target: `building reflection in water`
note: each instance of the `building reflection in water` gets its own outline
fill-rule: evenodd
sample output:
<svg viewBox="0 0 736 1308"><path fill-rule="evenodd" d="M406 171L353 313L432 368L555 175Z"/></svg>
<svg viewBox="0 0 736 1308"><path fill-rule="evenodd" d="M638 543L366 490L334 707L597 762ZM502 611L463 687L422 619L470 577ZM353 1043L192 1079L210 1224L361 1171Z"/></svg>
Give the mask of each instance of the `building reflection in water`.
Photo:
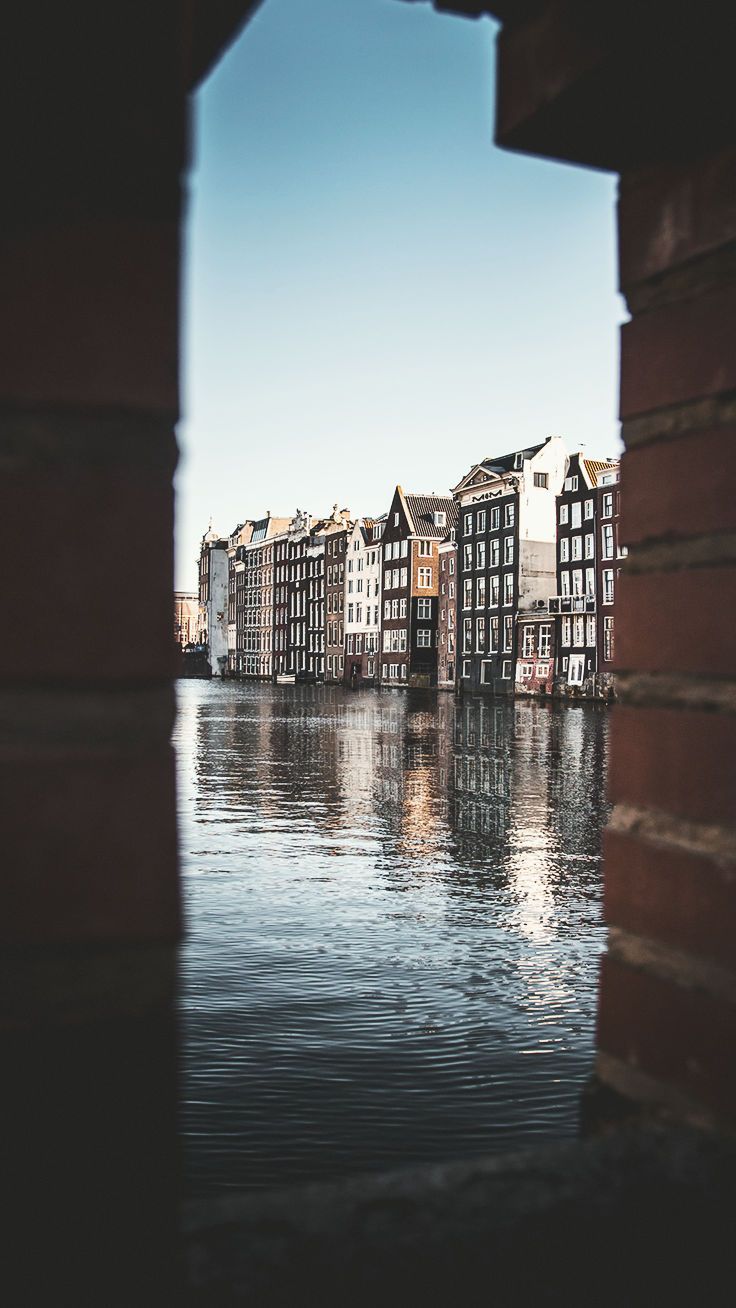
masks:
<svg viewBox="0 0 736 1308"><path fill-rule="evenodd" d="M605 813L606 710L526 702L455 702L451 696L418 691L352 693L339 688L224 685L190 682L181 685L177 737L189 936L182 957L184 1073L182 1113L189 1189L197 1193L265 1186L513 1148L573 1133L578 1099L592 1061L597 960L602 946L600 840Z"/></svg>

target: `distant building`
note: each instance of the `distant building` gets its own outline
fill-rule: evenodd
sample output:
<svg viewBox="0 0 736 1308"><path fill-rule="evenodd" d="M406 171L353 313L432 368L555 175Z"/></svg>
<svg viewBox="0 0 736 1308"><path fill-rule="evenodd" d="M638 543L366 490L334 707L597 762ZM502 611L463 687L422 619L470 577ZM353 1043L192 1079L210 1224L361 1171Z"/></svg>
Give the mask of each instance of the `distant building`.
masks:
<svg viewBox="0 0 736 1308"><path fill-rule="evenodd" d="M344 666L344 614L345 566L347 543L353 532L348 527L332 533L326 542L325 567L325 682L342 682Z"/></svg>
<svg viewBox="0 0 736 1308"><path fill-rule="evenodd" d="M332 535L344 533L352 526L349 509L339 510L336 504L331 517L315 519L299 510L289 525L288 552L288 642L286 671L300 680L323 681L325 673L326 613L325 590L325 558L326 542Z"/></svg>
<svg viewBox="0 0 736 1308"><path fill-rule="evenodd" d="M269 512L265 517L252 523L249 540L239 548L236 571L243 587L238 589L237 608L237 631L239 672L247 679L271 680L274 674L275 584L275 541L287 532L290 519L273 517Z"/></svg>
<svg viewBox="0 0 736 1308"><path fill-rule="evenodd" d="M199 629L199 601L197 593L180 591L174 591L174 639L178 647L182 649L188 645L198 645Z"/></svg>
<svg viewBox="0 0 736 1308"><path fill-rule="evenodd" d="M242 619L244 599L243 594L243 585L242 548L250 538L253 522L249 520L244 523L238 524L229 537L228 552L228 614L227 629L228 651L228 669L231 675L240 674L242 659L242 646L238 641L238 616L242 627Z"/></svg>
<svg viewBox="0 0 736 1308"><path fill-rule="evenodd" d="M202 540L199 559L199 576L198 599L200 633L203 643L207 648L207 658L213 676L221 676L227 671L228 659L228 539L221 538L211 528Z"/></svg>
<svg viewBox="0 0 736 1308"><path fill-rule="evenodd" d="M383 555L381 649L379 664L379 684L386 686L436 686L439 576L439 544L456 525L457 507L451 496L406 494L401 486L397 486L387 517L383 535Z"/></svg>
<svg viewBox="0 0 736 1308"><path fill-rule="evenodd" d="M457 575L457 542L449 536L438 545L439 571L437 670L437 685L439 689L454 690L456 685L456 597Z"/></svg>
<svg viewBox="0 0 736 1308"><path fill-rule="evenodd" d="M345 621L344 679L346 684L359 685L376 681L379 650L381 611L381 578L382 562L381 539L385 524L385 517L380 519L362 518L355 523L347 542L344 605Z"/></svg>
<svg viewBox="0 0 736 1308"><path fill-rule="evenodd" d="M557 564L555 592L550 595L550 607L557 625L557 653L554 686L559 693L589 696L607 696L613 692L614 623L616 594L621 562L627 552L619 543L620 490L619 486L620 466L617 460L591 460L576 452L571 458L565 480L557 501Z"/></svg>
<svg viewBox="0 0 736 1308"><path fill-rule="evenodd" d="M556 581L556 496L562 490L568 459L563 440L554 437L537 446L486 459L473 466L453 492L458 508L458 588L457 605L459 688L461 692L509 694L514 692L517 652L516 615L546 609Z"/></svg>

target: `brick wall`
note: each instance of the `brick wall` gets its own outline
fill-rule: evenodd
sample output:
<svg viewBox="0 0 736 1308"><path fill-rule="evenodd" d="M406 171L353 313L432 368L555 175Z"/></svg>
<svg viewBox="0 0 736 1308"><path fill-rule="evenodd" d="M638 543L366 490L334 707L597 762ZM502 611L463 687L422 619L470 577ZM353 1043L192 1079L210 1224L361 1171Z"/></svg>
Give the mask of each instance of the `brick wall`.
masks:
<svg viewBox="0 0 736 1308"><path fill-rule="evenodd" d="M734 784L736 605L736 514L733 484L736 413L736 172L734 84L724 68L726 31L691 7L602 5L587 13L564 1L527 9L522 4L497 6L508 25L499 42L497 138L505 145L545 156L612 169L621 174L618 214L620 287L631 315L621 332L620 410L623 428L621 540L631 548L618 593L615 661L622 704L613 712L610 796L614 806L605 846L605 902L610 938L600 983L597 1072L601 1113L642 1104L702 1124L733 1121L736 1102L736 788Z"/></svg>

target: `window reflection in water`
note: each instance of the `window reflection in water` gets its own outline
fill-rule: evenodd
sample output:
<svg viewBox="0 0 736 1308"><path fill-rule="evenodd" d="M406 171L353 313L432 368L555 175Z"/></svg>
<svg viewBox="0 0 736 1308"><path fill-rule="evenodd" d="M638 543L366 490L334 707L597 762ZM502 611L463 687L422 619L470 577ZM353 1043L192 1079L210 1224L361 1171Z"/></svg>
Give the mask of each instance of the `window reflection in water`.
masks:
<svg viewBox="0 0 736 1308"><path fill-rule="evenodd" d="M181 685L178 729L182 842L189 932L182 959L182 1005L185 1059L182 1108L189 1187L196 1192L276 1184L512 1148L569 1134L575 1130L578 1098L591 1065L597 960L602 945L600 853L607 732L606 710L525 702L457 702L447 694L191 683Z"/></svg>

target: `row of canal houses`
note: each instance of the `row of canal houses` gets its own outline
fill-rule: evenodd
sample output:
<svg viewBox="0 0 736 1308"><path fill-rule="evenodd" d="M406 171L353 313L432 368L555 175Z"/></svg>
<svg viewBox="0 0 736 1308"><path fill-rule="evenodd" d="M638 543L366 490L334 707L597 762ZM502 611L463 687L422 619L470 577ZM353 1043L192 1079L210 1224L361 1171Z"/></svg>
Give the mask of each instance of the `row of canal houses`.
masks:
<svg viewBox="0 0 736 1308"><path fill-rule="evenodd" d="M449 495L407 493L398 485L387 513L377 517L356 517L335 505L329 517L316 518L299 510L292 518L267 516L240 524L227 539L210 530L203 539L199 563L200 621L213 674L247 679L321 682L394 687L425 686L474 694L564 694L603 698L613 695L614 630L617 580L625 550L619 543L619 462L588 459L582 452L569 455L562 440L554 436L538 446L487 459L473 466Z"/></svg>

